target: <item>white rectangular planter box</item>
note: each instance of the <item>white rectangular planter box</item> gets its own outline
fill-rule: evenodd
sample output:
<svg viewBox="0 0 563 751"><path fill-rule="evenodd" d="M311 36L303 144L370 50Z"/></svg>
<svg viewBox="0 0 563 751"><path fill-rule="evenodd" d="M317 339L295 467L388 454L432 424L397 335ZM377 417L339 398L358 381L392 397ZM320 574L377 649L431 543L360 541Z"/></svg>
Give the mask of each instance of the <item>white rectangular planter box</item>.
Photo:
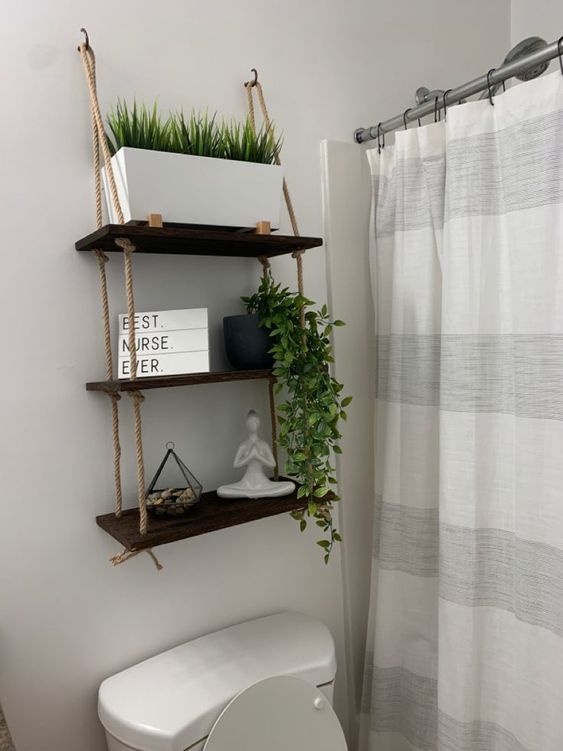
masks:
<svg viewBox="0 0 563 751"><path fill-rule="evenodd" d="M258 221L269 221L273 229L279 227L282 192L283 170L281 166L195 156L122 147L111 160L125 221L146 221L150 213L161 213L164 222L232 227L254 227ZM104 168L102 175L110 223L118 223L111 201Z"/></svg>

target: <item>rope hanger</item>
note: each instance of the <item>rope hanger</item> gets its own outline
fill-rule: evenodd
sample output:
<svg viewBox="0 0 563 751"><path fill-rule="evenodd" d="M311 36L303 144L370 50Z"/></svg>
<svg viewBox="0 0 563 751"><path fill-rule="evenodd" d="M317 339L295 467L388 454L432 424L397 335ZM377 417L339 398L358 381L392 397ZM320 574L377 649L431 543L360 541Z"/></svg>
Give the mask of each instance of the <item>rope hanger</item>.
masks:
<svg viewBox="0 0 563 751"><path fill-rule="evenodd" d="M119 224L125 223L112 165L97 93L96 68L95 54L85 29L80 29L85 36L85 41L78 46L87 82L91 111L96 223L97 228L103 227L101 172L102 162L105 169L111 203ZM147 516L145 486L145 473L142 438L141 403L145 400L141 391L133 391L129 393L133 404L136 461L137 467L137 489L140 525L139 530L141 535L147 534ZM126 238L115 241L123 249L126 297L129 326L128 339L130 362L130 380L137 380L137 363L134 292L132 268L132 257L136 246ZM109 258L102 250L93 250L96 257L99 273L106 374L107 381L114 380L109 301L106 268ZM121 396L117 391L108 389L107 393L111 400L112 408L112 436L114 459L115 515L119 517L122 513L121 450L119 428L119 403ZM255 80L244 83L247 94L248 114L252 129L256 133L256 124L253 91L255 88L266 129L272 128L261 84L258 80L257 70L253 69ZM275 398L272 380L269 382L269 391L272 432L272 448L276 462L275 475L277 480L278 468ZM148 548L141 551L124 550L110 559L113 565L117 565L145 551L150 557L159 571L162 567L152 550ZM298 224L285 177L283 183L283 193L294 235L299 236ZM299 296L304 297L302 250L297 250L292 253L297 265L297 277ZM269 273L270 265L268 257L261 257L264 276ZM305 309L303 304L300 311L301 325L305 327ZM275 164L281 165L279 154L275 153Z"/></svg>
<svg viewBox="0 0 563 751"><path fill-rule="evenodd" d="M92 122L92 145L95 180L95 204L97 229L103 226L102 209L101 164L100 151L106 172L111 200L119 224L124 224L124 217L117 189L97 94L95 54L85 29L81 29L85 36L85 41L78 47L86 77L90 102ZM144 399L142 392L129 392L133 404L137 469L137 484L140 527L140 534L147 534L147 516L145 490L145 473L142 442L142 426L140 405ZM137 380L137 354L135 344L135 313L131 256L136 249L129 239L117 239L117 244L123 248L127 306L129 326L130 380ZM109 259L101 250L95 250L99 271L107 381L114 378L108 290L107 285L106 265ZM112 432L114 456L115 512L118 518L122 513L121 452L119 433L119 417L118 404L121 395L114 391L108 391L112 404ZM147 552L159 571L162 567L151 549L140 551L124 551L110 559L115 566L142 552Z"/></svg>
<svg viewBox="0 0 563 751"><path fill-rule="evenodd" d="M258 78L258 72L256 68L252 68L251 71L254 75L253 80L244 83L247 95L248 107L248 116L253 132L256 133L256 123L253 90L256 90L258 100L266 130L272 132L272 125L267 108L262 86ZM283 193L294 235L299 237L299 230L296 216L291 197L285 177L283 179ZM302 256L305 250L297 250L292 253L292 257L295 258L297 265L297 271L298 289L300 296L304 297L304 286ZM268 260L259 259L263 265L264 273L267 274L270 267ZM277 149L274 157L275 163L279 166L281 162ZM301 313L301 322L303 328L305 319L305 312L303 307Z"/></svg>
<svg viewBox="0 0 563 751"><path fill-rule="evenodd" d="M256 133L256 122L253 90L256 89L258 100L266 130L272 132L272 125L266 104L262 86L258 79L258 72L256 68L252 68L253 80L244 83L247 95L248 109L248 116L253 132ZM269 385L269 395L273 453L276 464L274 472L274 480L279 478L277 442L277 421L274 385L270 380ZM285 176L282 184L284 197L294 236L299 236L299 230L296 215ZM302 257L305 250L297 250L292 253L292 257L296 260L298 289L299 295L304 298L304 278ZM262 265L264 278L268 276L271 266L268 258L264 256L258 259ZM305 329L305 307L303 303L300 308L300 322L302 329ZM281 161L277 149L274 157L276 165L281 166ZM303 337L304 342L306 338L305 331Z"/></svg>

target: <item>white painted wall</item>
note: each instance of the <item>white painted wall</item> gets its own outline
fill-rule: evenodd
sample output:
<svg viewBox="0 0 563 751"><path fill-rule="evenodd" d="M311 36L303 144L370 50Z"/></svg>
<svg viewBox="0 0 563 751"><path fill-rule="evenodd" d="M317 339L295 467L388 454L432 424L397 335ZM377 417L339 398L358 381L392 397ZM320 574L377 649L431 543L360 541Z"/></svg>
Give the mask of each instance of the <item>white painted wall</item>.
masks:
<svg viewBox="0 0 563 751"><path fill-rule="evenodd" d="M340 509L340 521L345 540L353 540L353 545L345 545L342 556L347 657L346 662L352 714L354 720L360 704L365 639L370 593L370 567L373 533L372 528L374 488L373 455L375 379L374 315L370 282L368 251L368 233L370 198L369 166L363 149L352 143L326 141L323 145L323 175L329 299L332 308L342 312L347 325L335 332L335 375L355 397L348 410L349 418L343 428L342 448L345 453L336 459L341 494L345 500ZM357 734L356 723L352 721L350 733L355 744Z"/></svg>
<svg viewBox="0 0 563 751"><path fill-rule="evenodd" d="M511 0L511 44L516 44L524 38L532 36L539 36L543 38L549 43L557 39L563 35L563 3L559 0L520 0ZM553 61L550 66L556 65L558 61Z"/></svg>
<svg viewBox="0 0 563 751"><path fill-rule="evenodd" d="M352 590L352 606L344 620L342 587L367 568L365 535L356 541L355 510L372 500L353 497L343 503L348 567L342 580L339 554L327 569L314 543L315 533L300 536L290 518L274 518L163 547L157 551L165 569L158 574L146 555L113 570L107 561L119 546L93 523L95 515L112 509L109 407L104 397L84 392L83 381L104 376L96 271L93 259L75 255L72 242L92 229L94 222L87 93L76 46L86 25L97 53L99 85L103 108L123 96L149 101L157 96L162 107L207 107L242 116L246 102L241 83L258 66L273 118L285 135L284 158L303 234L322 233L319 143L324 138L348 141L355 126L371 123L408 105L418 84L450 86L485 69L505 51L508 34L507 0L467 4L461 0L385 4L371 0L257 0L201 2L168 0L155 7L128 0L87 3L74 0L29 1L5 8L0 33L3 109L0 131L2 175L0 202L3 230L2 308L5 322L4 365L0 392L4 491L0 503L0 697L19 751L102 751L103 737L96 718L96 689L103 677L167 647L224 625L285 607L320 616L335 634L342 671L335 704L344 723L356 695L345 678L356 680L361 643L362 588ZM149 473L160 459L165 441L174 439L180 453L208 489L233 476L229 468L247 408L266 409L263 389L255 383L149 392L144 409L146 463ZM134 260L138 309L209 306L213 326L212 345L220 362L220 317L238 310L238 296L253 290L258 274L252 262L146 256ZM339 316L352 320L354 289L346 289L346 247L331 248L334 307ZM312 251L305 261L307 291L321 302L326 296L324 251ZM123 400L124 485L127 497L135 497L129 404ZM114 313L125 310L117 258L111 265ZM294 282L294 267L286 260L274 264L280 279ZM357 638L350 650L354 670L345 670L344 631ZM346 368L362 367L360 351L338 373L346 381Z"/></svg>

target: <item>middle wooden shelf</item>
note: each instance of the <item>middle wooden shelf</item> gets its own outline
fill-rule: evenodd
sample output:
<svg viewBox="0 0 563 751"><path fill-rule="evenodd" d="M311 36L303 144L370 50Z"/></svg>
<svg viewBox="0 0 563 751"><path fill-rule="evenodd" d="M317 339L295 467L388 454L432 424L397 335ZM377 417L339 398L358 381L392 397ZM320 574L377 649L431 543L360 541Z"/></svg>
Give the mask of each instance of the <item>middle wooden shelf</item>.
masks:
<svg viewBox="0 0 563 751"><path fill-rule="evenodd" d="M275 381L274 377L271 369L220 371L164 376L158 376L147 378L139 378L135 380L124 379L88 382L86 384L86 390L103 392L107 393L139 391L143 390L212 383L218 383L253 380L264 380Z"/></svg>

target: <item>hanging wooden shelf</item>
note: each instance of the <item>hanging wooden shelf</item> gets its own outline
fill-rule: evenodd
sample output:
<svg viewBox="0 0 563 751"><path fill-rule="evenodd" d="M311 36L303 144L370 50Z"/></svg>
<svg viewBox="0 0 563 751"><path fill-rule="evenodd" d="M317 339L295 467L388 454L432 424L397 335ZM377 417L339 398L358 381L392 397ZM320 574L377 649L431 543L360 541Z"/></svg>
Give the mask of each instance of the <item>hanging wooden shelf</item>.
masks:
<svg viewBox="0 0 563 751"><path fill-rule="evenodd" d="M143 391L151 389L203 384L253 380L276 380L270 369L259 369L258 370L222 371L164 376L157 376L149 378L139 378L135 380L126 379L91 382L86 383L86 390L90 391L113 392L122 392Z"/></svg>
<svg viewBox="0 0 563 751"><path fill-rule="evenodd" d="M224 500L218 497L216 491L204 493L200 502L181 517L156 519L150 518L146 535L139 534L139 513L138 508L125 509L120 517L110 513L96 517L97 524L130 551L138 551L256 520L307 508L307 499L297 499L297 492L281 498ZM321 500L328 501L332 500L334 495L330 493Z"/></svg>
<svg viewBox="0 0 563 751"><path fill-rule="evenodd" d="M177 517L153 519L139 513L146 508L141 414L142 390L176 386L264 379L268 381L272 422L272 445L276 462L276 423L274 389L275 378L271 370L253 370L190 374L128 380L109 380L86 383L86 390L108 392L112 398L112 432L115 468L116 512L97 516L97 524L132 553L160 545L266 517L308 508L307 499L297 498L297 492L282 498L226 501L219 498L215 492L204 493L197 505ZM269 221L258 221L254 229L210 227L168 224L164 227L160 213L148 213L148 223L110 224L101 227L75 243L75 250L82 252L97 251L100 282L106 363L111 376L112 353L108 290L104 253L123 253L127 314L131 322L135 317L132 258L138 254L183 255L252 258L260 260L266 271L268 265L264 259L293 253L297 268L298 292L304 298L302 252L323 245L322 238L271 234ZM101 178L99 166L103 160L116 217L123 216L114 180L113 168L106 149L99 150L106 138L95 85L95 58L86 33L86 41L78 47L84 66L89 89L93 126L97 221L101 223L100 212ZM129 392L133 403L135 449L137 464L137 492L139 508L121 510L120 454L118 392ZM292 226L297 233L297 224L287 189L284 194ZM128 557L120 554L111 558L114 564L126 561ZM330 493L317 502L331 503L335 496ZM130 333L132 360L134 356L134 327ZM264 122L270 122L265 105L262 99Z"/></svg>
<svg viewBox="0 0 563 751"><path fill-rule="evenodd" d="M176 226L153 227L132 224L122 225L108 224L76 242L75 247L77 251L102 250L106 252L123 252L121 247L116 244L116 239L129 239L134 245L137 253L196 255L258 258L263 256L272 257L321 246L323 239L315 237L300 237L271 234L255 234L251 232L232 231Z"/></svg>

